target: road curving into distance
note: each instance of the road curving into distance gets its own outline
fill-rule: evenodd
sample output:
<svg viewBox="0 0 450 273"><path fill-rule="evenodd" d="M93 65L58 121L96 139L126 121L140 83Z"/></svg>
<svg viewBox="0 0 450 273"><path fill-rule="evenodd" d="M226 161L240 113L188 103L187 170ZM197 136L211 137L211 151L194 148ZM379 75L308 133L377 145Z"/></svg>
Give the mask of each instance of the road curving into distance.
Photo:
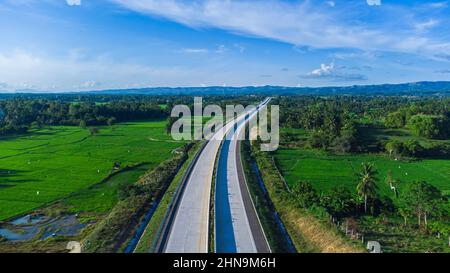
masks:
<svg viewBox="0 0 450 273"><path fill-rule="evenodd" d="M213 136L203 147L188 173L178 194L178 199L175 203L171 213L166 218L164 225L164 229L161 235L158 251L168 253L207 253L209 246L209 220L212 184L216 159L223 140L228 131L237 125L245 123L247 115L242 115L237 118L227 123L222 129L217 131ZM259 109L271 100L266 98L260 105ZM235 185L231 188L235 189Z"/></svg>

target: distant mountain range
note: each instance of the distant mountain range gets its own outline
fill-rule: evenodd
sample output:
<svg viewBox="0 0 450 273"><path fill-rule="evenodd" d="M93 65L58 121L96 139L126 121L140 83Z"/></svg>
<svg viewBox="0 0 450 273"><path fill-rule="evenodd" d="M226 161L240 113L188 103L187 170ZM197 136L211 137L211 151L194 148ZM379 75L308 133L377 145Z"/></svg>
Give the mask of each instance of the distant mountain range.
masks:
<svg viewBox="0 0 450 273"><path fill-rule="evenodd" d="M422 82L399 84L367 85L360 85L341 87L296 87L266 86L256 87L252 86L244 87L221 87L217 86L205 87L190 87L166 88L162 87L156 88L131 89L117 90L108 90L85 92L92 94L115 94L156 95L232 95L247 94L278 95L300 94L309 95L389 95L412 96L450 96L450 81L446 82Z"/></svg>
<svg viewBox="0 0 450 273"><path fill-rule="evenodd" d="M243 87L222 87L218 86L204 87L179 87L175 88L163 87L150 88L130 89L102 90L98 91L74 92L66 92L63 94L75 94L116 95L236 95L247 94L270 95L294 95L298 94L303 95L368 95L413 96L450 96L450 81L430 82L425 81L421 82L398 84L366 85L360 85L340 87L293 87L271 86L263 86L257 87L253 86ZM21 91L17 93L26 94L46 93L42 92Z"/></svg>

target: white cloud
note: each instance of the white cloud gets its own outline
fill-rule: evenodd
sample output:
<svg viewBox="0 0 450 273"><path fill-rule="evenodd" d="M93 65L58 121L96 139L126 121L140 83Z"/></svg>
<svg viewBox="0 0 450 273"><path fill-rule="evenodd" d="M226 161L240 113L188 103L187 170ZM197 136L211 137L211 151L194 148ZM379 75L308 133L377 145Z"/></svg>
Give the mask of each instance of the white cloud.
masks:
<svg viewBox="0 0 450 273"><path fill-rule="evenodd" d="M381 0L366 0L367 4L370 6L380 6L382 5Z"/></svg>
<svg viewBox="0 0 450 273"><path fill-rule="evenodd" d="M185 48L181 50L183 51L181 52L193 54L204 53L208 53L209 51L208 49L200 48Z"/></svg>
<svg viewBox="0 0 450 273"><path fill-rule="evenodd" d="M375 51L390 51L412 53L431 56L441 53L450 54L450 50L443 46L444 42L438 40L439 37L426 37L420 31L431 27L437 22L431 21L423 23L413 21L411 24L405 22L400 26L396 23L394 28L388 26L384 27L376 24L359 23L350 16L354 13L348 12L353 2L339 8L335 5L333 9L319 5L313 1L300 1L292 2L271 0L263 1L238 0L232 1L204 0L191 1L172 0L110 0L130 9L145 14L165 18L195 28L217 28L244 35L268 38L296 45L309 46L315 48L352 48ZM404 10L398 11L398 17L405 17L414 18L413 11ZM441 49L437 53L436 49Z"/></svg>
<svg viewBox="0 0 450 273"><path fill-rule="evenodd" d="M80 6L82 4L81 0L66 0L66 3L70 6Z"/></svg>
<svg viewBox="0 0 450 273"><path fill-rule="evenodd" d="M73 86L77 89L91 89L96 88L101 86L101 83L94 81L87 81L83 83L79 85L77 85Z"/></svg>
<svg viewBox="0 0 450 273"><path fill-rule="evenodd" d="M448 1L444 1L442 2L426 3L425 5L429 6L429 7L438 9L443 8L449 7L448 6Z"/></svg>
<svg viewBox="0 0 450 273"><path fill-rule="evenodd" d="M333 61L330 65L322 64L321 65L319 69L316 69L311 72L311 75L315 76L319 76L330 75L333 71L334 73L335 67L334 63Z"/></svg>
<svg viewBox="0 0 450 273"><path fill-rule="evenodd" d="M194 54L211 53L222 54L227 52L233 49L240 52L241 53L245 52L246 48L243 45L239 44L233 44L232 46L228 47L225 45L221 44L219 45L218 45L214 48L209 49L205 48L182 48L181 52L190 54Z"/></svg>
<svg viewBox="0 0 450 273"><path fill-rule="evenodd" d="M345 67L336 66L334 62L329 63L331 64L320 64L320 68L316 69L305 75L301 75L300 78L307 79L311 79L322 80L322 79L334 81L364 81L368 80L367 76L362 74L349 73L345 69Z"/></svg>
<svg viewBox="0 0 450 273"><path fill-rule="evenodd" d="M428 30L438 25L439 23L440 22L434 19L429 19L428 21L417 23L415 25L416 30L420 32L423 32Z"/></svg>

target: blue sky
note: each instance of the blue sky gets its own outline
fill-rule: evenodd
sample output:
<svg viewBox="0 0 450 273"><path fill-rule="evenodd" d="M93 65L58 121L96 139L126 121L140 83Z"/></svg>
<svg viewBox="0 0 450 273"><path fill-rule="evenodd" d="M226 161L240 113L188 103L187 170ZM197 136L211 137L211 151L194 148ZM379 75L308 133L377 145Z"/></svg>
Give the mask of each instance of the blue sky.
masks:
<svg viewBox="0 0 450 273"><path fill-rule="evenodd" d="M118 88L131 88L165 86L240 86L257 85L318 86L393 83L421 81L450 80L450 1L381 0L381 5L368 5L376 0L291 1L283 0L98 0L0 0L0 90L9 91L29 89L53 92Z"/></svg>

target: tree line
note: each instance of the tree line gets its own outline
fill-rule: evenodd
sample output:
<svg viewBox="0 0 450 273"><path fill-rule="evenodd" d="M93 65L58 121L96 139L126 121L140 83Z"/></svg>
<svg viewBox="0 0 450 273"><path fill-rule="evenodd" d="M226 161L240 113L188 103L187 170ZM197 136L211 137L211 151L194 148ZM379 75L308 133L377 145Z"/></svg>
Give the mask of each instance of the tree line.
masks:
<svg viewBox="0 0 450 273"><path fill-rule="evenodd" d="M78 125L83 127L101 125L110 125L116 122L149 119L160 119L168 117L167 111L163 109L153 99L123 99L100 103L92 101L70 102L60 100L40 99L15 98L6 100L0 101L0 135L7 135L27 132L32 127L41 127L51 125Z"/></svg>
<svg viewBox="0 0 450 273"><path fill-rule="evenodd" d="M341 153L358 152L385 152L392 156L425 157L450 157L450 144L443 142L434 142L426 147L416 140L403 141L390 139L381 141L372 139L365 133L372 129L401 129L409 131L415 136L433 140L446 140L450 138L450 98L416 98L394 97L369 97L347 96L324 97L310 96L292 96L277 98L281 111L280 122L282 127L304 129L308 132L306 142L307 146ZM282 141L291 142L296 137L292 134L287 132L282 135Z"/></svg>
<svg viewBox="0 0 450 273"><path fill-rule="evenodd" d="M109 125L119 122L138 120L169 118L172 107L179 104L186 105L192 109L194 101L193 96L181 95L156 95L152 96L146 95L129 95L119 94L115 95L85 94L26 94L4 95L0 94L0 135L7 135L25 133L32 127L38 128L50 125L71 125L89 128L100 125ZM232 95L207 95L202 97L204 105L217 104L224 109L226 104L244 104L242 105L254 104L262 100L263 98L248 95L244 96Z"/></svg>

